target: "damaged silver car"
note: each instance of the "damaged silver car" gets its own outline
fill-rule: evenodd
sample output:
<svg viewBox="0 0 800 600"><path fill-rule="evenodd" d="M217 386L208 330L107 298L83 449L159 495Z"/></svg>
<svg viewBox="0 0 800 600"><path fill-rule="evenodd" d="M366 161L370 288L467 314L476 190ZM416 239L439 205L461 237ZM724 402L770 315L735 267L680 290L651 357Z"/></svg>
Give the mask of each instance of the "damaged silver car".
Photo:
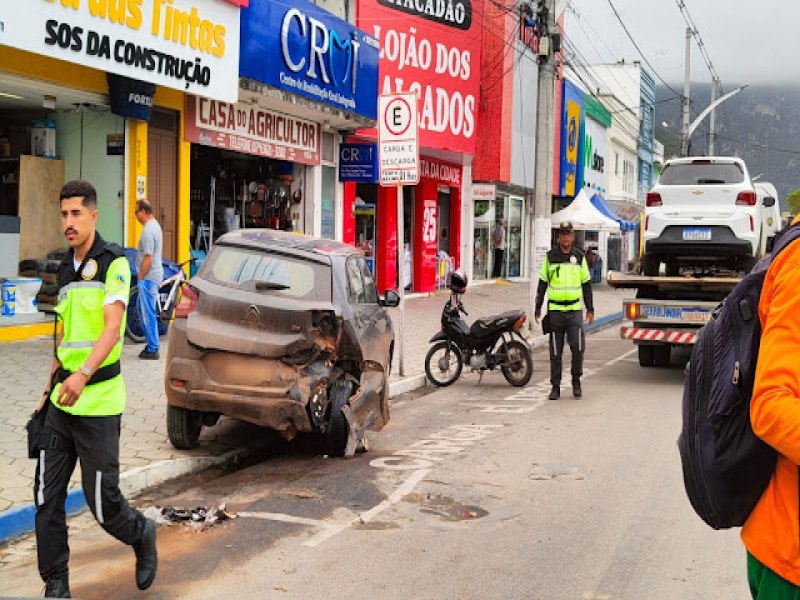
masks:
<svg viewBox="0 0 800 600"><path fill-rule="evenodd" d="M352 455L363 443L365 430L379 431L389 419L388 382L394 344L392 322L385 308L397 306L401 299L389 289L383 298L378 295L373 276L360 252L351 245L295 234L269 230L252 229L229 232L218 239L196 276L185 286L170 332L165 376L168 436L178 450L196 447L202 426L214 426L221 414L279 431L289 441L300 431L322 434L327 455Z"/></svg>

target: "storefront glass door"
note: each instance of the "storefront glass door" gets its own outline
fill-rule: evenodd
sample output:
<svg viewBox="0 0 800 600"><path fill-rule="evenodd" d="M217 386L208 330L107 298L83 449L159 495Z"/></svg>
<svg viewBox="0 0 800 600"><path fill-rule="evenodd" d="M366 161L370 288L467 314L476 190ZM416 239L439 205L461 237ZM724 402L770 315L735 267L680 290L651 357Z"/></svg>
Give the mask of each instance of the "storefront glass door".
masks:
<svg viewBox="0 0 800 600"><path fill-rule="evenodd" d="M516 197L510 197L506 199L507 205L507 228L505 262L505 267L504 269L506 277L518 277L522 275L523 227L524 202L522 198Z"/></svg>
<svg viewBox="0 0 800 600"><path fill-rule="evenodd" d="M491 275L493 260L492 235L495 219L494 201L484 200L476 200L474 204L474 243L473 266L473 278L477 280L488 279Z"/></svg>

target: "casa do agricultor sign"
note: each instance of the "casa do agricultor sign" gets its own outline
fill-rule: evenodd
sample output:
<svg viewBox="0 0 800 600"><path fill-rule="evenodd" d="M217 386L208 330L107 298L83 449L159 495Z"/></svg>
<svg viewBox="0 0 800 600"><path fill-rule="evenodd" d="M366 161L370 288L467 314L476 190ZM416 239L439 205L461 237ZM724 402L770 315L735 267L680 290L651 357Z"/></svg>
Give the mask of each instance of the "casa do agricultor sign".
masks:
<svg viewBox="0 0 800 600"><path fill-rule="evenodd" d="M480 80L480 65L483 30L483 0L358 0L358 26L380 39L379 94L414 92L419 96L420 146L474 155Z"/></svg>
<svg viewBox="0 0 800 600"><path fill-rule="evenodd" d="M220 100L235 101L238 93L239 35L240 8L228 0L26 0L14 9L4 11L0 17L0 44L143 81Z"/></svg>
<svg viewBox="0 0 800 600"><path fill-rule="evenodd" d="M320 165L320 125L250 104L232 104L199 97L186 96L186 140L204 145L217 147L244 153L311 165Z"/></svg>

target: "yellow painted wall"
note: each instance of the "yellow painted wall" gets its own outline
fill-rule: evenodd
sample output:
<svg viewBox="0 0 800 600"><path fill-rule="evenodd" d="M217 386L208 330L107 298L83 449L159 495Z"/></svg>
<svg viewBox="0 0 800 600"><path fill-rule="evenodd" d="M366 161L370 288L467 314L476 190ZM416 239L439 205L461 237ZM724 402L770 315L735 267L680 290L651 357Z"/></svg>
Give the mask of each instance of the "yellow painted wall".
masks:
<svg viewBox="0 0 800 600"><path fill-rule="evenodd" d="M18 75L106 95L108 88L106 72L4 46L0 55L0 70ZM178 205L177 209L178 229L178 263L189 258L190 219L189 213L190 179L190 143L184 139L184 116L185 94L180 91L158 86L154 98L154 105L177 111L180 125L178 144ZM129 179L126 186L127 197L125 210L128 228L126 245L135 246L142 228L134 216L137 175L147 176L147 123L128 120L128 134L131 140L129 162Z"/></svg>

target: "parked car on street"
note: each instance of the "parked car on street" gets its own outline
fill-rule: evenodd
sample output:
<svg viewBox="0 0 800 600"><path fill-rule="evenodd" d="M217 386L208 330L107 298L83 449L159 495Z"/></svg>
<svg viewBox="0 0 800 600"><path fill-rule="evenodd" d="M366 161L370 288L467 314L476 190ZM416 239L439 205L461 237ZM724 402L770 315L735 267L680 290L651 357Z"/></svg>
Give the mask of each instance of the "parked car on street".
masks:
<svg viewBox="0 0 800 600"><path fill-rule="evenodd" d="M733 157L691 157L668 160L656 183L647 195L645 213L643 271L646 276L659 275L660 264L664 262L666 275L677 275L682 267L710 266L748 272L765 251L770 235L774 235L767 223L768 212L776 203L776 199L755 188L743 160Z"/></svg>
<svg viewBox="0 0 800 600"><path fill-rule="evenodd" d="M392 322L385 308L399 305L399 296L392 290L379 297L373 276L360 252L354 246L302 235L271 230L245 229L221 235L197 273L185 287L170 332L165 374L168 432L171 443L180 450L196 447L202 427L214 425L221 414L277 430L288 440L300 431L322 434L328 455L352 454L362 443L365 430L379 431L389 419L388 382L394 345Z"/></svg>

